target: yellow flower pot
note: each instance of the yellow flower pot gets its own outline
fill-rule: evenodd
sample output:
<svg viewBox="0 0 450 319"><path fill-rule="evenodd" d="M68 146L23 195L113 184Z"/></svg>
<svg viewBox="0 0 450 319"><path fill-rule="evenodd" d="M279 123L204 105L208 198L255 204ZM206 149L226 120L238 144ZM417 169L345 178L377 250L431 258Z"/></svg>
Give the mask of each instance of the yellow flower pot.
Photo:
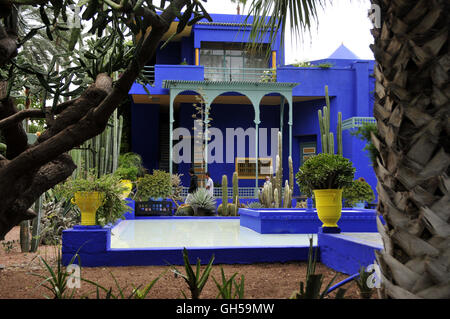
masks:
<svg viewBox="0 0 450 319"><path fill-rule="evenodd" d="M70 199L72 203L77 205L81 212L81 225L90 226L96 224L96 211L103 203L104 198L104 194L100 192L76 192L74 198Z"/></svg>
<svg viewBox="0 0 450 319"><path fill-rule="evenodd" d="M130 180L121 180L121 186L127 189L125 190L124 190L121 196L122 199L126 199L132 190L132 181Z"/></svg>
<svg viewBox="0 0 450 319"><path fill-rule="evenodd" d="M337 223L341 217L342 203L342 189L324 189L322 190L313 190L315 197L316 201L316 205L318 217L323 223L322 227L332 228L336 228L338 227Z"/></svg>

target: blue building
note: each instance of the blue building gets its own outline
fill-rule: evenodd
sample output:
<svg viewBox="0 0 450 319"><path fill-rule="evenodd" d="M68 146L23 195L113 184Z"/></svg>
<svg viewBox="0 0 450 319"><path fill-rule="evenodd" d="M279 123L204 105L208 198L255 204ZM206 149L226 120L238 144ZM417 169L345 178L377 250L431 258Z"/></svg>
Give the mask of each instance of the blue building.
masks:
<svg viewBox="0 0 450 319"><path fill-rule="evenodd" d="M321 146L317 111L325 106L324 89L328 85L331 104L331 131L336 131L338 111L342 113L344 122L343 141L344 156L350 159L356 168L355 178L364 177L375 191L376 178L367 155L363 150L365 143L349 134L362 121L373 121L373 94L375 81L373 77L374 61L360 59L342 44L328 59L311 61L312 67L297 67L285 65L284 51L279 34L275 43L269 43L268 35L263 41L266 50L254 51L248 48L250 25L244 23L244 16L234 15L212 14L213 22L200 22L187 28L167 45L159 49L155 57L148 62L145 73L152 84L145 89L141 84L135 83L129 93L132 100L132 128L131 135L132 151L141 155L147 170L162 169L175 173L183 174L182 180L185 187L189 182L188 169L193 166L200 178L207 169L214 181L220 183L223 175L227 175L230 182L234 171L238 171L240 188L253 188L262 185L266 176L271 173L270 168L275 166L278 129L283 133L282 154L284 180L288 178L288 155L292 156L295 173L307 157L319 153ZM210 126L207 133L200 136L199 140L204 142L200 149L194 144L199 130L194 130L194 117L200 119L205 127ZM300 196L299 188L295 185L294 196ZM319 67L325 63L330 63L332 67ZM174 22L172 28L176 28L178 22Z"/></svg>

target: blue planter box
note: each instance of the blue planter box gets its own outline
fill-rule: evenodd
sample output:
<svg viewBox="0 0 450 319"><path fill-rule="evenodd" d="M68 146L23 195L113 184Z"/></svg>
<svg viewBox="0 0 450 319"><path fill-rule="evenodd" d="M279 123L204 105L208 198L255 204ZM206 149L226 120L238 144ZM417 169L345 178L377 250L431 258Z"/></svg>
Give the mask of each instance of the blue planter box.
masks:
<svg viewBox="0 0 450 319"><path fill-rule="evenodd" d="M317 233L318 228L323 224L318 218L316 210L308 211L305 209L281 209L277 208L269 209L255 209L239 208L240 218L240 225L251 229L262 234L281 234L285 233L296 234L310 234ZM377 232L376 219L376 214L375 210L363 209L343 209L341 218L338 224L342 232Z"/></svg>

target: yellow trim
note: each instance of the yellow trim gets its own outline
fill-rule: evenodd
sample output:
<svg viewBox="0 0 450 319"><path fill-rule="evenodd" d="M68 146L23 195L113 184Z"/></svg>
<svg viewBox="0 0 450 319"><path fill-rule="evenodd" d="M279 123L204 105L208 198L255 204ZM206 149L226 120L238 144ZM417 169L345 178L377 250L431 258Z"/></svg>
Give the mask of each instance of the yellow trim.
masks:
<svg viewBox="0 0 450 319"><path fill-rule="evenodd" d="M199 66L199 48L195 48L195 65L198 66Z"/></svg>
<svg viewBox="0 0 450 319"><path fill-rule="evenodd" d="M272 51L272 69L276 69L276 51Z"/></svg>

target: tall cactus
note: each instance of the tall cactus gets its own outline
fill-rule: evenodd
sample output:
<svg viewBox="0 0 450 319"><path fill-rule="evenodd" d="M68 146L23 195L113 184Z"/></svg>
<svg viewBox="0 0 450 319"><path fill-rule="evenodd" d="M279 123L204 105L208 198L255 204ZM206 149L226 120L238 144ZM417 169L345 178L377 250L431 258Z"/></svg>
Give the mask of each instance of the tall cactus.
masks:
<svg viewBox="0 0 450 319"><path fill-rule="evenodd" d="M223 216L227 216L228 214L228 182L227 177L228 176L224 175L222 177L222 196L221 213Z"/></svg>
<svg viewBox="0 0 450 319"><path fill-rule="evenodd" d="M284 190L283 207L284 208L291 208L292 206L292 195L293 191L290 187L288 182L286 179Z"/></svg>
<svg viewBox="0 0 450 319"><path fill-rule="evenodd" d="M232 184L233 186L233 202L236 206L237 208L238 204L238 173L235 171L233 174Z"/></svg>
<svg viewBox="0 0 450 319"><path fill-rule="evenodd" d="M94 170L96 175L99 177L103 175L113 173L117 168L122 134L123 122L123 118L114 119L114 115L109 121L107 126L103 132L95 137L83 143L79 149L76 149L69 151L77 168L72 175L75 177L79 176L82 171Z"/></svg>
<svg viewBox="0 0 450 319"><path fill-rule="evenodd" d="M294 174L293 165L293 161L291 156L288 157L289 171L289 186L292 191L294 187Z"/></svg>
<svg viewBox="0 0 450 319"><path fill-rule="evenodd" d="M330 114L331 106L329 97L328 92L328 86L325 86L325 93L326 105L323 110L318 110L319 125L320 129L320 134L322 145L322 153L335 154L335 149L334 136L333 132L330 132ZM342 116L341 112L338 112L337 135L338 154L343 156L342 135Z"/></svg>

